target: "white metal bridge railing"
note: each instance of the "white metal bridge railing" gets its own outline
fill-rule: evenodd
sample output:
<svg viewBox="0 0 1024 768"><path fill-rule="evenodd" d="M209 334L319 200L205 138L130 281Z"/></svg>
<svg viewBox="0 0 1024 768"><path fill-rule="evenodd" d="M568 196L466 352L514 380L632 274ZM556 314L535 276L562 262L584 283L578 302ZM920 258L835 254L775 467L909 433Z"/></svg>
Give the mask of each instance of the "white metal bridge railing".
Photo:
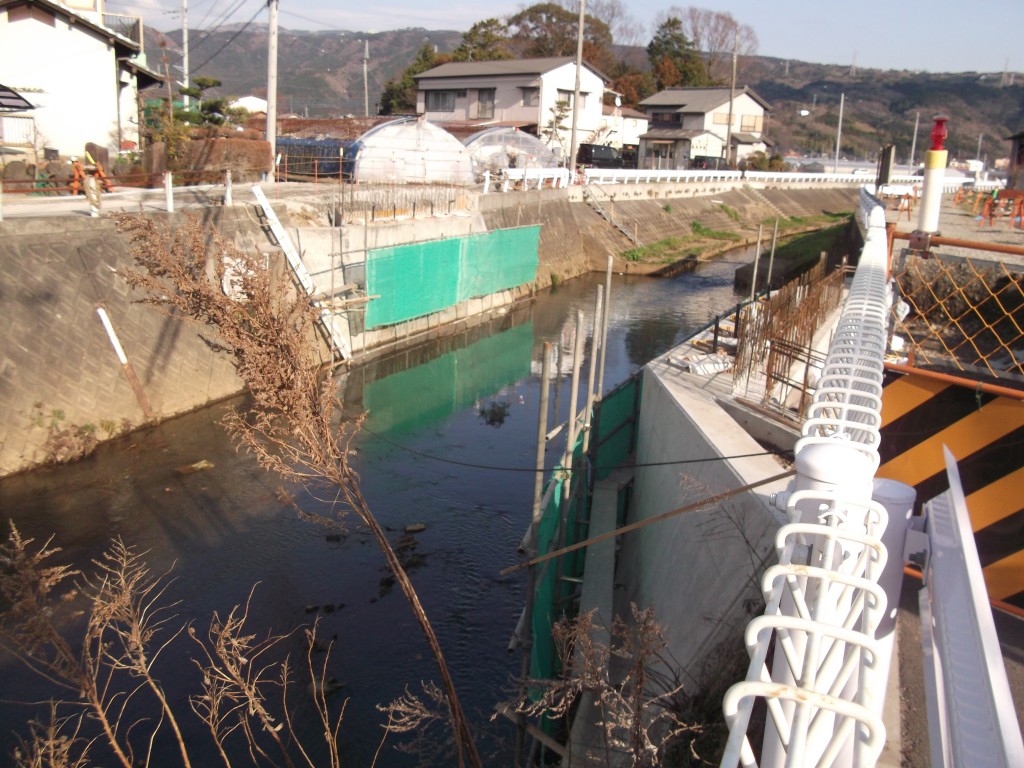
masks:
<svg viewBox="0 0 1024 768"><path fill-rule="evenodd" d="M722 703L730 733L721 766L875 766L887 737L881 717L889 676L905 551L925 563L925 586L920 595L932 764L935 768L971 764L1005 768L1024 764L1024 752L971 532L952 457L948 455L950 492L959 504L928 502L924 518L910 518L916 497L913 487L874 476L879 464L883 364L890 302L884 208L862 187L860 215L866 242L812 402L807 410L795 452L796 476L790 492L782 495L788 518L775 537L780 563L768 569L762 580L766 611L748 624L745 639L751 660L745 680L730 687ZM754 702L765 701L767 714L759 757L749 739Z"/></svg>
<svg viewBox="0 0 1024 768"><path fill-rule="evenodd" d="M722 703L730 731L722 766L758 764L747 733L756 699L765 700L768 714L761 754L761 765L874 765L886 738L881 713L891 651L891 627L886 627L886 576L896 564L902 572L902 538L895 563L891 563L885 541L892 513L876 497L874 473L877 468L887 310L887 251L884 210L863 191L861 211L866 231L866 242L812 402L808 407L796 453L797 476L791 493L783 495L789 520L776 535L779 563L764 574L765 613L749 624L745 638L751 660L746 680L731 687ZM909 510L914 495L888 489L895 503ZM767 661L773 643L776 651L770 669Z"/></svg>

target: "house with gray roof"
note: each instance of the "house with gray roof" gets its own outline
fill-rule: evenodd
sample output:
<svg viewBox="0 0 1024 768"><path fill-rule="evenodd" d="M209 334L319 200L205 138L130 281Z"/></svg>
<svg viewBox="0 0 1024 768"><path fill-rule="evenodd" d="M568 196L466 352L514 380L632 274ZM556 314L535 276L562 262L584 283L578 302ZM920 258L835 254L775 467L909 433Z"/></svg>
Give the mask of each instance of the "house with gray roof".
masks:
<svg viewBox="0 0 1024 768"><path fill-rule="evenodd" d="M772 143L763 136L770 106L750 88L745 86L733 94L729 87L705 88L669 88L641 101L639 106L650 118L649 130L640 138L639 167L657 169L686 168L706 158L727 158L726 145L732 145L728 157L737 162L753 152L767 152Z"/></svg>
<svg viewBox="0 0 1024 768"><path fill-rule="evenodd" d="M450 128L479 130L496 126L514 127L538 136L561 158L567 157L571 141L572 112L568 111L556 122L560 103L571 111L575 92L576 66L574 57L545 58L447 63L416 75L417 91L417 114L429 121ZM587 143L604 132L603 97L608 78L584 62L580 74L580 92L577 120L577 143Z"/></svg>

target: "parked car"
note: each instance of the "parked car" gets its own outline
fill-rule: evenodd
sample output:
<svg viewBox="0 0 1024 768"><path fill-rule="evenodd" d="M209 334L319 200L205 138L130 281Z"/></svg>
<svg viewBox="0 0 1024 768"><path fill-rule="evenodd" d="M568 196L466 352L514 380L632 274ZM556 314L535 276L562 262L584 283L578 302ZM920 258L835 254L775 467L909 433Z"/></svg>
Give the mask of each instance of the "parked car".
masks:
<svg viewBox="0 0 1024 768"><path fill-rule="evenodd" d="M727 169L728 165L725 159L721 157L707 156L692 156L690 163L690 169L713 170Z"/></svg>
<svg viewBox="0 0 1024 768"><path fill-rule="evenodd" d="M584 143L579 146L576 162L578 167L585 166L600 168L624 168L624 162L621 154L618 149L607 145L589 144Z"/></svg>

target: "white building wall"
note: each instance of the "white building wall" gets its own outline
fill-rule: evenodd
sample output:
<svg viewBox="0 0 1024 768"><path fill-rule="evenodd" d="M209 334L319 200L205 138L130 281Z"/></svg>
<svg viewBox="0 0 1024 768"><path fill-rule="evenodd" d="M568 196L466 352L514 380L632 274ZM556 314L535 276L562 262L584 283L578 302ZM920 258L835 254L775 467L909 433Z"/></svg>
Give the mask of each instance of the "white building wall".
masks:
<svg viewBox="0 0 1024 768"><path fill-rule="evenodd" d="M733 105L732 126L732 132L742 132L743 116L760 116L763 131L763 124L764 108L746 93L740 93L736 98ZM729 106L727 101L712 112L706 113L703 117L703 125L693 126L705 129L720 135L724 138L728 129L728 122L715 123L715 114L728 114ZM750 133L759 135L760 131L746 130Z"/></svg>
<svg viewBox="0 0 1024 768"><path fill-rule="evenodd" d="M112 139L111 145L116 149L137 149L140 145L140 137L138 113L138 92L136 79L124 70L119 78L121 85L119 90L118 109L118 121L120 128L120 134L121 148L114 145L116 138Z"/></svg>
<svg viewBox="0 0 1024 768"><path fill-rule="evenodd" d="M583 138L599 130L603 121L603 96L604 84L600 77L583 66L581 73L580 88L582 105L577 116L577 141L582 144ZM554 117L556 105L560 99L559 91L574 91L576 72L574 63L568 63L545 74L542 78L538 131L542 138L545 128ZM564 150L560 156L565 157L571 144L572 115L571 111L562 122L563 130L559 131L560 140L546 141L553 149L560 150L564 145Z"/></svg>
<svg viewBox="0 0 1024 768"><path fill-rule="evenodd" d="M599 140L595 143L608 144L619 149L624 145L638 145L640 136L648 131L648 120L631 116L625 117L620 113L616 114L603 115L602 125L599 131Z"/></svg>
<svg viewBox="0 0 1024 768"><path fill-rule="evenodd" d="M561 99L559 91L573 92L575 88L575 65L570 62L539 76L534 74L505 77L424 78L418 81L417 114L432 122L458 122L480 119L475 107L480 88L496 88L493 122L498 123L520 122L536 123L540 135L553 118L555 105ZM578 143L604 126L603 110L604 80L586 67L582 67L580 87L582 106L578 116ZM425 93L429 90L446 90L465 91L466 96L456 98L454 111L448 112L427 111ZM563 122L564 130L560 131L560 140L546 142L555 149L563 147L567 153L571 142L571 112ZM523 87L539 87L539 105L530 107L523 105Z"/></svg>
<svg viewBox="0 0 1024 768"><path fill-rule="evenodd" d="M64 155L82 155L87 141L104 146L110 145L112 131L116 129L118 110L116 62L113 47L80 27L74 27L58 18L53 27L31 18L10 22L7 13L0 13L0 81L18 91L24 91L26 98L37 107L34 114L40 146L57 148Z"/></svg>

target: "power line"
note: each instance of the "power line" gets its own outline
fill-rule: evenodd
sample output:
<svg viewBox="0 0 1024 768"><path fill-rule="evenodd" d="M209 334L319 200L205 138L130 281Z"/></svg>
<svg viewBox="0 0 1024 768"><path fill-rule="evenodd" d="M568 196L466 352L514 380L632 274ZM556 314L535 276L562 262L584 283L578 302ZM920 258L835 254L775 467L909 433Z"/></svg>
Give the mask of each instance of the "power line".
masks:
<svg viewBox="0 0 1024 768"><path fill-rule="evenodd" d="M209 57L200 64L190 68L195 72L208 64L221 53L240 35L247 30L256 18L263 10L261 6L252 17Z"/></svg>
<svg viewBox="0 0 1024 768"><path fill-rule="evenodd" d="M509 472L518 472L534 474L538 472L548 472L556 470L561 467L539 469L535 467L508 467L467 462L450 459L422 452L391 440L365 426L360 429L385 443L410 454L433 461L474 469ZM634 468L646 467L673 466L773 455L778 455L776 451L762 451L750 453L725 456L714 456L702 458L634 464L629 465ZM606 467L594 465L593 470L616 469L620 465Z"/></svg>
<svg viewBox="0 0 1024 768"><path fill-rule="evenodd" d="M203 31L205 36L196 44L195 48L199 47L219 31L222 26L227 23L228 19L238 11L245 4L246 0L236 0L235 4L230 6L214 20L212 28ZM195 25L197 29L204 24L214 6L211 6L203 20L197 25ZM257 11L257 15L263 8L261 5Z"/></svg>

